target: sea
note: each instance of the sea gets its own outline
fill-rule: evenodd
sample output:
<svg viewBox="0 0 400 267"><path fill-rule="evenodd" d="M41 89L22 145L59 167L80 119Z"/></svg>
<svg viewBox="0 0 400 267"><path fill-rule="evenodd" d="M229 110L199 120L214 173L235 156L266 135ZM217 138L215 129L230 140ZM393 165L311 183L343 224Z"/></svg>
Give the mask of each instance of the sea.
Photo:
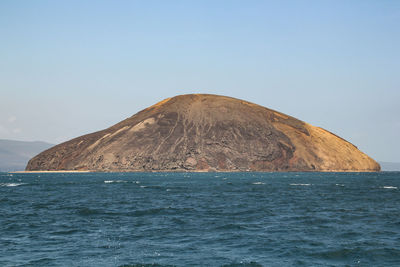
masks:
<svg viewBox="0 0 400 267"><path fill-rule="evenodd" d="M247 173L0 173L0 266L219 266L373 266L400 266L400 172L358 173Z"/></svg>

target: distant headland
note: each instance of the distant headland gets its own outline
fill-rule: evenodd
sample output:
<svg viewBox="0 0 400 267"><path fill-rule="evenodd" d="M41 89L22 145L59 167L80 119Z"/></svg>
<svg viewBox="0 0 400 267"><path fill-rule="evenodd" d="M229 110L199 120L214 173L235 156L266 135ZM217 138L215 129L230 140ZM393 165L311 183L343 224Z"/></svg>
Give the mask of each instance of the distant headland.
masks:
<svg viewBox="0 0 400 267"><path fill-rule="evenodd" d="M55 146L41 153L30 160L26 168L27 171L83 171L87 170L104 172L135 171L303 171L380 171L380 165L349 142L328 131L279 112L242 100L224 96L201 94L189 94L166 99L104 130L82 136Z"/></svg>

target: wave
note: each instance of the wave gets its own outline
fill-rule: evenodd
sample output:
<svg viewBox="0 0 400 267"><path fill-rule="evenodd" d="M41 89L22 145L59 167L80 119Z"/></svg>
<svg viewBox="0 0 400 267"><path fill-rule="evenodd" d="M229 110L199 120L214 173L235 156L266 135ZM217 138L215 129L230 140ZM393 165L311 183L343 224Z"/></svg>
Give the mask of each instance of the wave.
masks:
<svg viewBox="0 0 400 267"><path fill-rule="evenodd" d="M289 185L293 186L309 186L312 184L299 184L298 184L293 183Z"/></svg>
<svg viewBox="0 0 400 267"><path fill-rule="evenodd" d="M398 189L398 187L394 186L384 186L380 188L387 189Z"/></svg>
<svg viewBox="0 0 400 267"><path fill-rule="evenodd" d="M56 231L49 233L52 235L69 235L74 234L79 232L79 230L77 229L71 229L69 230Z"/></svg>
<svg viewBox="0 0 400 267"><path fill-rule="evenodd" d="M254 182L251 184L256 185L265 185L265 183L261 182Z"/></svg>
<svg viewBox="0 0 400 267"><path fill-rule="evenodd" d="M0 186L9 187L14 187L28 184L26 183L0 183Z"/></svg>
<svg viewBox="0 0 400 267"><path fill-rule="evenodd" d="M121 180L105 180L104 183L126 183L129 181Z"/></svg>
<svg viewBox="0 0 400 267"><path fill-rule="evenodd" d="M397 259L400 252L400 250L396 248L374 248L370 249L366 248L354 247L356 248L339 248L311 254L313 256L321 258L326 260L333 261L342 261L346 260L353 259L355 263L360 263L362 259L356 259L357 256L366 260L367 256L376 259L379 263L379 260L384 259ZM389 266L394 266L396 265L390 264ZM377 264L378 266L382 266L385 264L381 265ZM368 266L371 264L364 264Z"/></svg>
<svg viewBox="0 0 400 267"><path fill-rule="evenodd" d="M248 228L244 226L239 224L229 223L228 224L222 225L215 228L215 229L220 230L237 230L246 229Z"/></svg>
<svg viewBox="0 0 400 267"><path fill-rule="evenodd" d="M132 264L126 264L118 266L120 267L173 267L176 265L171 265L155 264L156 263L149 264L136 263Z"/></svg>
<svg viewBox="0 0 400 267"><path fill-rule="evenodd" d="M87 208L82 208L78 209L76 213L80 215L85 216L92 215L101 214L102 212L98 210Z"/></svg>
<svg viewBox="0 0 400 267"><path fill-rule="evenodd" d="M262 265L256 262L250 261L252 262L246 262L234 263L222 265L221 267L262 267Z"/></svg>

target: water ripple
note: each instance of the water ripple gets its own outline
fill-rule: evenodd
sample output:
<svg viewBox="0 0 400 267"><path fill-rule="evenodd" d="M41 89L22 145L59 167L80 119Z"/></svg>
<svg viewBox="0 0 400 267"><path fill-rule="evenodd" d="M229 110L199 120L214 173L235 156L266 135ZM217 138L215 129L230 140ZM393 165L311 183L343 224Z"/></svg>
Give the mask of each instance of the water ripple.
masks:
<svg viewBox="0 0 400 267"><path fill-rule="evenodd" d="M0 173L0 266L258 266L397 266L400 261L400 235L399 231L400 197L400 177L399 173L229 173L105 173L89 174L18 174L10 175Z"/></svg>

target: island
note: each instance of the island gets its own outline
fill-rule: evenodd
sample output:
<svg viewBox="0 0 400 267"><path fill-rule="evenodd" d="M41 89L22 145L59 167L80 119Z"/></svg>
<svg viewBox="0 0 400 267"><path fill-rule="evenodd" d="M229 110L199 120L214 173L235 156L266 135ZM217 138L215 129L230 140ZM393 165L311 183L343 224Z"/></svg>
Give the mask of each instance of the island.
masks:
<svg viewBox="0 0 400 267"><path fill-rule="evenodd" d="M380 165L349 142L330 132L274 110L246 101L230 97L206 94L187 94L166 99L106 129L79 137L52 147L32 158L27 164L26 171L77 171L120 172L205 171L231 172L254 171L262 172L285 171L330 171L334 172L351 171L369 172L380 170Z"/></svg>

